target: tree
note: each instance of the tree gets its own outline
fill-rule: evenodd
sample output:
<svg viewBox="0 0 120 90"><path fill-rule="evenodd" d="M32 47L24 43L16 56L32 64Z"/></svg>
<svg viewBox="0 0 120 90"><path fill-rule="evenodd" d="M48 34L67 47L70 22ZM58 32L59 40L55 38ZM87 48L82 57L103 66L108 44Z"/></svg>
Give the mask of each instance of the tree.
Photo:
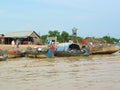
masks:
<svg viewBox="0 0 120 90"><path fill-rule="evenodd" d="M106 40L107 43L112 43L119 42L119 39L113 38L109 36L104 36L103 39Z"/></svg>
<svg viewBox="0 0 120 90"><path fill-rule="evenodd" d="M77 39L78 43L80 44L81 43L83 38L78 36Z"/></svg>
<svg viewBox="0 0 120 90"><path fill-rule="evenodd" d="M61 43L63 42L63 38L61 36L61 35L57 37L57 41Z"/></svg>
<svg viewBox="0 0 120 90"><path fill-rule="evenodd" d="M43 35L40 37L43 43L46 43L47 37L49 35Z"/></svg>
<svg viewBox="0 0 120 90"><path fill-rule="evenodd" d="M51 31L51 30L47 33L49 33L49 37L51 37L60 36L60 32L56 31L58 30Z"/></svg>
<svg viewBox="0 0 120 90"><path fill-rule="evenodd" d="M110 36L104 36L103 39L106 40L107 43L113 43L113 41Z"/></svg>
<svg viewBox="0 0 120 90"><path fill-rule="evenodd" d="M63 42L68 42L69 40L69 35L66 31L62 31L61 35Z"/></svg>
<svg viewBox="0 0 120 90"><path fill-rule="evenodd" d="M52 30L54 31L50 30L48 33L48 35L45 35L41 36L41 39L43 43L45 43L48 36L49 37L57 37L57 41L61 43L62 42L69 42L67 41L72 40L76 42L76 41L80 43L81 43L82 39L83 38L78 36L76 37L72 36L74 35L68 35L70 34L65 31L62 31L61 35L60 32L57 30ZM113 38L109 36L105 36L101 38L89 37L84 38L87 39L88 42L91 41L95 43L100 43L98 42L107 43L112 43L119 42L120 39Z"/></svg>

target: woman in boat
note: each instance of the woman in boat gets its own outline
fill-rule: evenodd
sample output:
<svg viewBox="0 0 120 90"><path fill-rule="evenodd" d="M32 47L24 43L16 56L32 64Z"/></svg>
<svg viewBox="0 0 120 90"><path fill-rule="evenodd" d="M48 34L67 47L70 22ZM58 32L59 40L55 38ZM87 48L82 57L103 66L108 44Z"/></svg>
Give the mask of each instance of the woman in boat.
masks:
<svg viewBox="0 0 120 90"><path fill-rule="evenodd" d="M48 47L47 57L50 58L54 58L55 45L55 43L53 41Z"/></svg>
<svg viewBox="0 0 120 90"><path fill-rule="evenodd" d="M51 56L52 57L54 57L55 45L54 41L50 46Z"/></svg>

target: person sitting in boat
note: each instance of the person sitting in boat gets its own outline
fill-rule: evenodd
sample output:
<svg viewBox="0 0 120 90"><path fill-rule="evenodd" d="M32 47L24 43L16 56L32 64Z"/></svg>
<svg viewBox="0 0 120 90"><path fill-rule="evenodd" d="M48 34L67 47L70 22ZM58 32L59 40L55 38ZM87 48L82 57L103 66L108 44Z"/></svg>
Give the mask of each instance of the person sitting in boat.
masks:
<svg viewBox="0 0 120 90"><path fill-rule="evenodd" d="M2 59L4 54L0 48L0 59Z"/></svg>
<svg viewBox="0 0 120 90"><path fill-rule="evenodd" d="M89 45L87 45L85 51L84 55L88 56L92 53L90 53L90 49Z"/></svg>
<svg viewBox="0 0 120 90"><path fill-rule="evenodd" d="M83 39L82 42L81 52L84 53L86 50L87 43L86 39Z"/></svg>
<svg viewBox="0 0 120 90"><path fill-rule="evenodd" d="M91 55L94 47L94 44L91 40L88 44L90 51L90 53Z"/></svg>
<svg viewBox="0 0 120 90"><path fill-rule="evenodd" d="M81 52L87 55L91 54L90 53L90 47L86 39L83 39L82 42Z"/></svg>
<svg viewBox="0 0 120 90"><path fill-rule="evenodd" d="M7 60L8 56L5 56L3 51L0 49L0 60Z"/></svg>

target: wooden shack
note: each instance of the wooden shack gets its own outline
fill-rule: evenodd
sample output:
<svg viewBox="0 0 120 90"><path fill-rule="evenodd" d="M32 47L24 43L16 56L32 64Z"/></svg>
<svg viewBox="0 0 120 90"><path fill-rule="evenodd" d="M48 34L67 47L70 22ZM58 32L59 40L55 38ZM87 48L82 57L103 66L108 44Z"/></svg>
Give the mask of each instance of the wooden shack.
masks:
<svg viewBox="0 0 120 90"><path fill-rule="evenodd" d="M19 31L21 32L17 31L19 32L11 32L6 34L4 38L5 42L4 40L5 44L11 44L11 41L14 40L16 41L18 39L19 40L21 44L33 44L38 45L42 44L40 37L35 31Z"/></svg>

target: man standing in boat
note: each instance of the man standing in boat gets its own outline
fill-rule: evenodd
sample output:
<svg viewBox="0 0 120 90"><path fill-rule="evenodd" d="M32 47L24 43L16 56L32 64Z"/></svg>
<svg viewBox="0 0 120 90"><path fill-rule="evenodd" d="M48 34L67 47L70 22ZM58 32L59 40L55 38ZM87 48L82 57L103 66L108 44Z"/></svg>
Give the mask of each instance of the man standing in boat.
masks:
<svg viewBox="0 0 120 90"><path fill-rule="evenodd" d="M15 47L15 42L16 41L12 40L11 45L12 45L12 49L16 48Z"/></svg>
<svg viewBox="0 0 120 90"><path fill-rule="evenodd" d="M20 42L17 38L16 43L16 47L19 48Z"/></svg>

